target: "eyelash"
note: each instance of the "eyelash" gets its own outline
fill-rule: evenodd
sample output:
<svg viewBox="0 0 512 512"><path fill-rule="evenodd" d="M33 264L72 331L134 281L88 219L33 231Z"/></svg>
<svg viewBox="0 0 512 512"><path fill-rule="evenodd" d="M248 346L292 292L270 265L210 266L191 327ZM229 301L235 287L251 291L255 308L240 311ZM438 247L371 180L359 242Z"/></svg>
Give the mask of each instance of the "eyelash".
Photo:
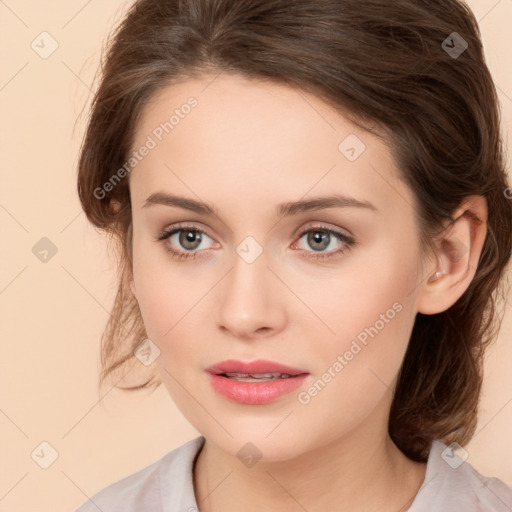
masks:
<svg viewBox="0 0 512 512"><path fill-rule="evenodd" d="M322 232L333 236L346 245L338 249L324 253L322 252L313 253L313 255L307 257L316 260L326 260L343 254L357 244L354 239L344 234L321 225L309 226L303 230L297 235L299 240L306 234L310 232ZM179 224L167 230L160 231L156 237L156 240L164 243L164 248L174 258L178 260L194 260L200 251L177 251L169 246L166 242L171 236L182 231L190 231L196 233L205 234L211 238L207 231L185 224ZM304 250L304 252L313 252Z"/></svg>

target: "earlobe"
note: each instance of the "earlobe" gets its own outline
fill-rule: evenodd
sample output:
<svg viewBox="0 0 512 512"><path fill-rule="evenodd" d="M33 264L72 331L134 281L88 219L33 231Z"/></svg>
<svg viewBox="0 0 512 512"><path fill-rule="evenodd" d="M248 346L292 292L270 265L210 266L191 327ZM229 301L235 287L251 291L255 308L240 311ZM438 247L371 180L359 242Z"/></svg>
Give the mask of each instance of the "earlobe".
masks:
<svg viewBox="0 0 512 512"><path fill-rule="evenodd" d="M450 308L463 294L469 286L475 275L487 232L487 204L485 198L481 196L469 196L455 214L452 222L441 235L437 245L437 262L435 267L423 282L418 295L418 312L428 315L443 312Z"/></svg>
<svg viewBox="0 0 512 512"><path fill-rule="evenodd" d="M429 278L429 282L432 282L440 278L447 273L444 271L437 271L434 275Z"/></svg>

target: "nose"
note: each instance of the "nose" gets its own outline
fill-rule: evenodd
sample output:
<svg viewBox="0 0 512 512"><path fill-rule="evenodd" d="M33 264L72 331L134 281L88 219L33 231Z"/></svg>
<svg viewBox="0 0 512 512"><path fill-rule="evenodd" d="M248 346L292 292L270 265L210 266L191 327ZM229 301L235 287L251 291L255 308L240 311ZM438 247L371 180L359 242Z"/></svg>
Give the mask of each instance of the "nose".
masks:
<svg viewBox="0 0 512 512"><path fill-rule="evenodd" d="M218 322L219 328L237 338L248 340L271 336L282 330L286 322L285 296L282 283L268 267L265 250L255 261L249 263L236 253L233 262L233 267L226 277L217 297L218 303Z"/></svg>

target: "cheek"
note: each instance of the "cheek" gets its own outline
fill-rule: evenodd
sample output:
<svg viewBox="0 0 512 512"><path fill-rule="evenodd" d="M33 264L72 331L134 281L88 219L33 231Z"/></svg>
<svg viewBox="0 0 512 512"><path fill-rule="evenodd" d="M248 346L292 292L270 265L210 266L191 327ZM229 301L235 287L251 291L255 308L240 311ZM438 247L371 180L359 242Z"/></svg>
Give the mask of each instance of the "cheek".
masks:
<svg viewBox="0 0 512 512"><path fill-rule="evenodd" d="M348 431L365 421L376 407L389 407L392 399L394 385L404 357L415 316L413 309L405 300L406 291L401 297L399 287L385 281L379 284L380 293L368 296L364 294L348 296L339 295L331 298L337 304L324 309L325 319L336 333L336 337L328 332L319 337L323 343L315 343L315 359L324 363L317 366L318 371L310 385L298 398L299 408L296 413L314 425L329 438L334 438L344 431Z"/></svg>
<svg viewBox="0 0 512 512"><path fill-rule="evenodd" d="M196 276L187 276L181 264L171 261L171 257L161 245L154 247L152 242L135 242L134 247L134 256L133 269L137 300L149 339L154 339L157 344L165 343L171 338L173 333L188 317L193 316L193 308L201 299L204 294L208 284L205 279L201 279Z"/></svg>
<svg viewBox="0 0 512 512"><path fill-rule="evenodd" d="M339 271L305 273L301 267L283 271L286 282L294 283L293 291L308 306L310 313L306 317L316 317L308 322L312 325L316 324L317 332L326 340L332 340L331 346L339 346L361 334L361 338L364 343L364 330L375 325L380 332L389 332L395 329L400 330L400 324L409 323L411 313L404 313L414 299L412 292L417 277L416 268L416 256L411 249L406 255L397 245L380 244L377 248L360 249L340 263Z"/></svg>
<svg viewBox="0 0 512 512"><path fill-rule="evenodd" d="M356 405L359 400L366 401L371 397L386 392L387 386L391 387L403 360L415 319L412 285L416 277L416 261L412 252L399 258L391 249L388 253L382 250L373 265L361 258L360 267L340 278L330 279L324 289L310 290L307 295L308 305L321 320L311 318L305 326L310 340L321 339L321 343L310 343L309 350L313 345L318 361L323 361L323 368L318 369L320 374L325 375L322 379L336 384L325 386L332 390L324 394L328 400L347 401ZM340 388L351 389L349 397L340 392ZM306 293L307 283L303 282L302 293Z"/></svg>

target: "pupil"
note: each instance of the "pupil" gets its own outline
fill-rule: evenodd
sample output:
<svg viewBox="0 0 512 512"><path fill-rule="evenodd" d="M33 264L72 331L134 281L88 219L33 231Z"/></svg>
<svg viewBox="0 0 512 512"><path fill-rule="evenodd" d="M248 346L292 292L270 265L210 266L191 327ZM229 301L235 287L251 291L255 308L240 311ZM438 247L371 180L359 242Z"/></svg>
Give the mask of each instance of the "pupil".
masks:
<svg viewBox="0 0 512 512"><path fill-rule="evenodd" d="M194 231L189 231L185 232L181 231L179 239L180 243L184 248L193 249L197 247L200 244L201 240L200 234Z"/></svg>
<svg viewBox="0 0 512 512"><path fill-rule="evenodd" d="M315 250L325 249L329 244L329 237L330 237L329 233L317 231L313 232L311 232L308 238L308 242L313 248ZM322 246L318 249L314 247L314 244L318 244L318 242Z"/></svg>

